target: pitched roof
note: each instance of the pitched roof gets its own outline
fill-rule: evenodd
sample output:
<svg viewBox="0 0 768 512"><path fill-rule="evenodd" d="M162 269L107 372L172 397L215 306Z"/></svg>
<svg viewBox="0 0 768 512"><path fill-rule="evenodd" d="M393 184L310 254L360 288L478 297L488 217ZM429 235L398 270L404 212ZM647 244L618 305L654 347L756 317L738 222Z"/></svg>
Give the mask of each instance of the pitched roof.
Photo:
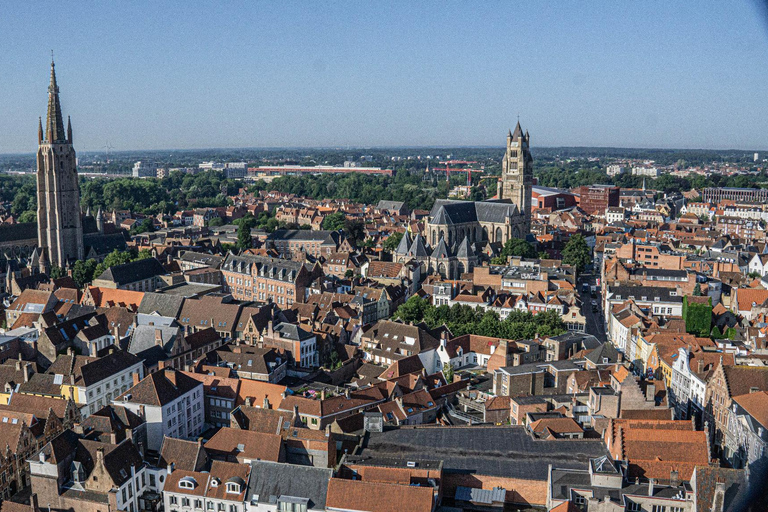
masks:
<svg viewBox="0 0 768 512"><path fill-rule="evenodd" d="M303 466L285 463L276 463L269 461L252 461L251 466L251 474L248 496L258 496L258 502L269 503L274 496L290 496L308 498L307 510L325 510L327 497L328 485L333 473L333 469L308 466Z"/></svg>
<svg viewBox="0 0 768 512"><path fill-rule="evenodd" d="M335 508L346 511L351 505L357 510L364 510L370 512L400 512L406 510L413 512L431 512L433 508L433 489L429 487L402 485L356 480L349 480L337 478L331 478L328 486L327 499L326 503L328 508Z"/></svg>
<svg viewBox="0 0 768 512"><path fill-rule="evenodd" d="M99 276L94 279L99 280L105 280L113 282L118 286L122 286L126 284L147 279L166 274L166 272L161 263L155 257L150 257L137 260L123 264L110 267Z"/></svg>
<svg viewBox="0 0 768 512"><path fill-rule="evenodd" d="M202 383L183 374L174 370L165 370L152 373L143 379L137 384L115 399L135 403L156 406L162 406L176 399L192 390L198 386L202 387Z"/></svg>
<svg viewBox="0 0 768 512"><path fill-rule="evenodd" d="M264 460L279 462L281 452L282 440L281 436L276 434L222 427L205 445L205 449L213 457L223 457L232 462L245 459L256 460Z"/></svg>
<svg viewBox="0 0 768 512"><path fill-rule="evenodd" d="M733 400L737 403L751 416L766 429L768 430L768 391L760 391L746 394L733 397Z"/></svg>
<svg viewBox="0 0 768 512"><path fill-rule="evenodd" d="M206 451L202 444L199 440L193 441L180 439L176 438L164 437L159 460L159 467L165 467L170 464L174 464L175 469L190 471L199 471L203 469L208 456Z"/></svg>

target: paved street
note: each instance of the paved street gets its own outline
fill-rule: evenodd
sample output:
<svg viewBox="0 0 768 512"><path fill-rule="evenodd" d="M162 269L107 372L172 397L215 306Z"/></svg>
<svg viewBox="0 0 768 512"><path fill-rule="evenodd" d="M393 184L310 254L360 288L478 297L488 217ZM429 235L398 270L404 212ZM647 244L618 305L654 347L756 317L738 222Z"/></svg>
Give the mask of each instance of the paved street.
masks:
<svg viewBox="0 0 768 512"><path fill-rule="evenodd" d="M581 294L582 298L583 313L587 322L587 333L591 334L598 338L601 342L605 342L607 338L604 327L601 295L598 287L596 298L592 298L589 292ZM596 285L596 280L594 276L590 275L585 275L590 285ZM598 311L593 313L591 304L592 300L596 300L598 304ZM581 284L579 289L581 292Z"/></svg>

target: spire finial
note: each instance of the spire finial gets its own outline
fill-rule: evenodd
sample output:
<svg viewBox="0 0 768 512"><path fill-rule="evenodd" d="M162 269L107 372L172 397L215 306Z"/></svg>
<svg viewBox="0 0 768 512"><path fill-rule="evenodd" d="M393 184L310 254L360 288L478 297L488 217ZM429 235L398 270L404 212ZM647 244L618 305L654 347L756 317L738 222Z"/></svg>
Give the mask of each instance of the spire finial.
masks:
<svg viewBox="0 0 768 512"><path fill-rule="evenodd" d="M59 90L57 84L55 72L55 66L52 59L51 68L50 84L48 90L48 106L46 126L47 131L46 140L50 143L60 143L65 142L65 134L63 121L59 99Z"/></svg>
<svg viewBox="0 0 768 512"><path fill-rule="evenodd" d="M55 66L54 61L54 51L55 50L51 49L51 65L54 66Z"/></svg>

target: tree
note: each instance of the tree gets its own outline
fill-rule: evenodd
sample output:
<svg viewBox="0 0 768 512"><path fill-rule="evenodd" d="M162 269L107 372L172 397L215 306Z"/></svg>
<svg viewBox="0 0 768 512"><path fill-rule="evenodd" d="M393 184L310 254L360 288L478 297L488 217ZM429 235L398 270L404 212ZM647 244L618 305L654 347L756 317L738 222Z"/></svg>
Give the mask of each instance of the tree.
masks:
<svg viewBox="0 0 768 512"><path fill-rule="evenodd" d="M702 294L701 287L699 283L696 283L693 292L693 296L702 296Z"/></svg>
<svg viewBox="0 0 768 512"><path fill-rule="evenodd" d="M18 223L36 223L37 219L36 212L32 210L28 210L23 212L18 218Z"/></svg>
<svg viewBox="0 0 768 512"><path fill-rule="evenodd" d="M683 300L683 308L682 315L685 322L686 332L698 336L705 337L709 336L712 320L712 302L711 297L707 297L706 302L692 301L687 295Z"/></svg>
<svg viewBox="0 0 768 512"><path fill-rule="evenodd" d="M136 223L131 230L131 234L139 234L147 232L154 232L154 225L153 221L151 217L147 217L140 222Z"/></svg>
<svg viewBox="0 0 768 512"><path fill-rule="evenodd" d="M386 251L393 252L397 249L404 235L404 234L399 232L395 232L389 236L383 243L383 247Z"/></svg>
<svg viewBox="0 0 768 512"><path fill-rule="evenodd" d="M443 367L442 372L445 378L448 383L452 383L454 378L454 370L453 366L449 363L445 363Z"/></svg>
<svg viewBox="0 0 768 512"><path fill-rule="evenodd" d="M335 231L345 228L346 216L343 212L335 212L328 215L324 218L321 227L325 230L330 230Z"/></svg>
<svg viewBox="0 0 768 512"><path fill-rule="evenodd" d="M365 239L365 227L362 221L356 220L347 220L344 226L344 230L346 233L347 237L352 245L356 246Z"/></svg>
<svg viewBox="0 0 768 512"><path fill-rule="evenodd" d="M121 252L116 249L114 251L106 256L104 260L95 267L92 278L97 278L110 267L131 262L135 259L130 251Z"/></svg>
<svg viewBox="0 0 768 512"><path fill-rule="evenodd" d="M398 318L404 322L416 322L421 321L424 317L425 311L430 304L427 300L422 298L417 295L412 295L405 303L401 304L395 312L393 318Z"/></svg>
<svg viewBox="0 0 768 512"><path fill-rule="evenodd" d="M500 254L506 262L509 256L514 256L528 258L537 258L537 253L533 245L522 239L514 238L510 238L505 244Z"/></svg>
<svg viewBox="0 0 768 512"><path fill-rule="evenodd" d="M710 338L715 339L720 339L724 338L719 328L715 325L712 329L710 333Z"/></svg>
<svg viewBox="0 0 768 512"><path fill-rule="evenodd" d="M214 217L212 218L206 222L207 226L212 227L222 226L224 223L223 219L220 217Z"/></svg>
<svg viewBox="0 0 768 512"><path fill-rule="evenodd" d="M243 250L253 247L253 244L251 234L251 227L256 224L256 220L250 213L238 220L240 220L237 232L237 238L236 247Z"/></svg>
<svg viewBox="0 0 768 512"><path fill-rule="evenodd" d="M344 274L345 278L350 279L354 277L354 272L352 269L348 269Z"/></svg>
<svg viewBox="0 0 768 512"><path fill-rule="evenodd" d="M49 273L49 277L53 279L57 279L63 277L65 274L63 268L58 265L52 265L52 266Z"/></svg>
<svg viewBox="0 0 768 512"><path fill-rule="evenodd" d="M79 287L83 287L88 283L90 283L93 279L97 264L96 259L90 259L86 260L77 260L74 265L72 276L74 281Z"/></svg>
<svg viewBox="0 0 768 512"><path fill-rule="evenodd" d="M584 237L580 234L575 234L569 240L562 252L562 259L563 263L573 266L581 273L591 261L591 252Z"/></svg>

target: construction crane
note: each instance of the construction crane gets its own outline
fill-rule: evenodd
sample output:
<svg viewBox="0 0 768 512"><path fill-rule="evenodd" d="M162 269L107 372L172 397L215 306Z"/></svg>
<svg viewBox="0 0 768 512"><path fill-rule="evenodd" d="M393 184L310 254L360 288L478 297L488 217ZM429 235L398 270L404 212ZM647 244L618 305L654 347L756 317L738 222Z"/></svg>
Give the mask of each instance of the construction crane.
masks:
<svg viewBox="0 0 768 512"><path fill-rule="evenodd" d="M454 172L454 173L458 172L467 173L467 185L471 185L472 175L474 173L484 173L484 169L459 168L451 168L447 164L445 168L446 176L446 181L450 181L450 172Z"/></svg>

